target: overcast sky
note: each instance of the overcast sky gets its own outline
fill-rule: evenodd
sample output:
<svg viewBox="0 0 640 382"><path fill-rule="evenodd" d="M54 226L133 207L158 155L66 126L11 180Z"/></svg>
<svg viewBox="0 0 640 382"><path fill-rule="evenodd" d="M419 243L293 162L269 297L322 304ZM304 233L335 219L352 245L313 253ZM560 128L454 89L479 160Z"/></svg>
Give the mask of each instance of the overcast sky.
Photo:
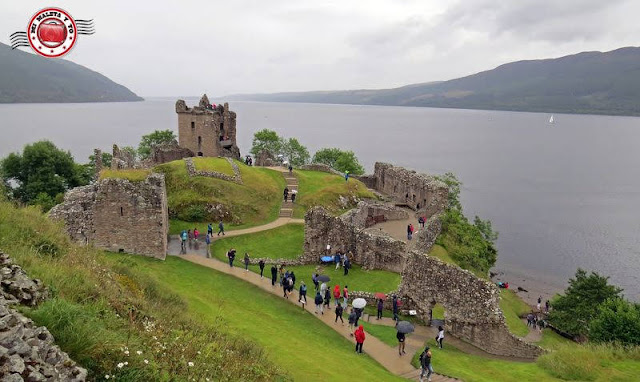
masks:
<svg viewBox="0 0 640 382"><path fill-rule="evenodd" d="M98 1L13 1L3 0L0 4L0 41L9 44L9 33L24 29L33 13L46 6L59 6L78 19L95 19L96 35L80 36L74 50L65 57L105 75L143 96L182 96L202 94L221 95L236 93L395 87L407 84L450 79L488 69L515 60L556 57L588 50L609 51L623 46L640 45L639 0L465 0L461 1L425 0L308 1L304 0L152 1L116 0Z"/></svg>

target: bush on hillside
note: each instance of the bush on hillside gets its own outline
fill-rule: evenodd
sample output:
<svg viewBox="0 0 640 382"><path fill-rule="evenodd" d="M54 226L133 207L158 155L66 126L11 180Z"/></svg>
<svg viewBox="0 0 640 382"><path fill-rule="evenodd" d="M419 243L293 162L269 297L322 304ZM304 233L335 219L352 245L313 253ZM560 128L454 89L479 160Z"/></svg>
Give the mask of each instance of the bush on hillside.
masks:
<svg viewBox="0 0 640 382"><path fill-rule="evenodd" d="M281 154L292 166L301 166L309 162L310 156L308 149L295 138L286 139L278 135L275 131L266 129L255 132L250 153L257 157L258 154L263 151L270 153L275 157Z"/></svg>
<svg viewBox="0 0 640 382"><path fill-rule="evenodd" d="M364 174L364 168L361 164L353 151L347 151L336 148L324 148L316 152L312 160L313 163L318 163L327 165L334 169L343 173L347 171L354 175L360 175Z"/></svg>
<svg viewBox="0 0 640 382"><path fill-rule="evenodd" d="M175 133L171 130L156 130L149 134L142 136L137 152L141 160L142 159L148 159L151 155L151 151L154 146L166 143L170 143L176 141ZM126 151L130 151L127 147L122 149ZM135 154L135 150L133 153Z"/></svg>
<svg viewBox="0 0 640 382"><path fill-rule="evenodd" d="M569 284L564 294L556 297L552 302L553 309L550 314L549 321L559 329L575 336L588 336L589 330L589 324L597 317L600 305L610 299L619 299L621 296L622 289L608 283L608 277L602 276L595 272L588 275L586 271L579 268L576 273L574 278L569 279Z"/></svg>
<svg viewBox="0 0 640 382"><path fill-rule="evenodd" d="M613 342L625 345L629 345L640 346L640 304L630 302L624 299L619 298L617 299L610 299L601 304L598 309L597 317L589 324L589 340L596 342Z"/></svg>

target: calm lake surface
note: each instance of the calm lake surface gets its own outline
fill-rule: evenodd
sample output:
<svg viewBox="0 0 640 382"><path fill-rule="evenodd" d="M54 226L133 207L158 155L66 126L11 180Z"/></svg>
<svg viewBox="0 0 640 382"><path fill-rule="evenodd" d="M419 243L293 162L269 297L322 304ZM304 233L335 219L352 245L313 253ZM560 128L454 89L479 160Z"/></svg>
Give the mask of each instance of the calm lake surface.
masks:
<svg viewBox="0 0 640 382"><path fill-rule="evenodd" d="M496 268L512 276L538 280L556 288L563 288L567 279L580 267L610 276L612 282L624 288L629 299L640 300L640 118L579 115L555 115L555 124L549 125L547 114L419 108L309 104L234 102L230 107L238 113L238 143L243 154L249 151L253 132L266 127L288 137L296 137L313 152L321 147L337 147L354 150L370 173L376 161L385 161L428 173L454 172L464 183L462 197L465 213L472 218L474 214L490 219L500 234L498 242L499 258ZM159 98L137 103L0 105L0 157L22 148L23 144L46 138L72 153L78 161L85 161L95 147L110 150L111 144L137 145L141 135L156 129L177 129L177 118L174 109L175 99ZM193 105L198 99L187 99L187 105Z"/></svg>

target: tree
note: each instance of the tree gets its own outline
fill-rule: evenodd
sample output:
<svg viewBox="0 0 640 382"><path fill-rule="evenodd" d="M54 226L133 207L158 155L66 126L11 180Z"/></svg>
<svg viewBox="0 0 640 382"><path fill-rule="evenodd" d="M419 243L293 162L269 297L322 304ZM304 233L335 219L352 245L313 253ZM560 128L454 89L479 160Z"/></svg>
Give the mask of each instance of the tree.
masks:
<svg viewBox="0 0 640 382"><path fill-rule="evenodd" d="M599 307L602 303L610 299L620 298L622 289L608 284L608 277L601 276L593 271L589 276L585 270L579 268L576 273L575 278L569 279L569 285L564 295L560 295L554 299L552 303L553 309L549 317L549 321L559 329L576 336L584 336L588 335L588 329L591 321L595 319L598 313Z"/></svg>
<svg viewBox="0 0 640 382"><path fill-rule="evenodd" d="M12 153L2 160L1 166L5 183L9 185L9 191L11 195L25 203L42 202L45 207L55 200L58 194L64 193L67 189L89 183L83 166L75 163L70 153L60 150L51 141L41 141L25 146L23 153Z"/></svg>
<svg viewBox="0 0 640 382"><path fill-rule="evenodd" d="M176 136L172 130L157 130L147 135L143 135L137 151L139 155L140 159L146 159L150 157L152 148L153 146L165 143L170 143L176 141Z"/></svg>
<svg viewBox="0 0 640 382"><path fill-rule="evenodd" d="M256 156L262 151L270 152L274 157L282 153L284 143L282 138L278 136L278 135L275 131L267 129L263 129L254 133L253 141L252 146L250 153Z"/></svg>
<svg viewBox="0 0 640 382"><path fill-rule="evenodd" d="M461 212L462 208L460 201L459 202L460 191L462 184L453 173L448 172L443 175L434 177L447 185L449 189L448 200L448 208L459 209Z"/></svg>
<svg viewBox="0 0 640 382"><path fill-rule="evenodd" d="M291 165L296 166L300 166L308 163L310 159L310 155L308 149L304 146L295 138L290 138L284 142L282 149L284 156L287 157Z"/></svg>
<svg viewBox="0 0 640 382"><path fill-rule="evenodd" d="M317 151L314 155L312 162L315 163L325 164L338 171L343 172L349 171L349 173L356 175L364 174L364 168L360 163L353 151L346 151L335 148L325 148Z"/></svg>
<svg viewBox="0 0 640 382"><path fill-rule="evenodd" d="M636 346L640 345L640 304L630 302L621 298L607 300L599 306L597 316L589 325L589 340L596 342L615 342L624 345L632 345Z"/></svg>
<svg viewBox="0 0 640 382"><path fill-rule="evenodd" d="M102 152L101 155L103 168L111 168L112 154L107 152ZM89 165L91 168L95 168L95 159L96 161L95 155L90 155L89 158ZM132 147L129 148L133 149Z"/></svg>
<svg viewBox="0 0 640 382"><path fill-rule="evenodd" d="M492 225L490 220L482 220L476 215L474 219L474 224L478 229L486 240L494 243L498 238L498 232L492 229Z"/></svg>

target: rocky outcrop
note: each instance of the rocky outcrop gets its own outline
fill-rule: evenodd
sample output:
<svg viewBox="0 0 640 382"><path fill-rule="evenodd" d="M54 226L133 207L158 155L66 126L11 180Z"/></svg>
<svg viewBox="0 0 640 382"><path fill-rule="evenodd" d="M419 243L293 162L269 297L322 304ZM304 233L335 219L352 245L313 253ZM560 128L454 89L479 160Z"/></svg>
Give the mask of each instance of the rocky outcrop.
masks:
<svg viewBox="0 0 640 382"><path fill-rule="evenodd" d="M19 304L33 306L47 298L48 292L39 280L29 279L25 272L18 265L12 264L10 257L0 252L0 283L2 290L0 297L0 371L1 381L85 381L87 376L86 370L76 365L74 361L54 343L54 338L45 327L37 327L34 322L10 307L13 304Z"/></svg>
<svg viewBox="0 0 640 382"><path fill-rule="evenodd" d="M49 214L50 218L64 222L66 230L72 239L83 244L91 244L96 247L115 252L123 252L165 259L167 250L168 216L164 174L150 174L144 181L137 182L116 178L106 178L87 186L72 189L65 194L64 202L54 207Z"/></svg>

